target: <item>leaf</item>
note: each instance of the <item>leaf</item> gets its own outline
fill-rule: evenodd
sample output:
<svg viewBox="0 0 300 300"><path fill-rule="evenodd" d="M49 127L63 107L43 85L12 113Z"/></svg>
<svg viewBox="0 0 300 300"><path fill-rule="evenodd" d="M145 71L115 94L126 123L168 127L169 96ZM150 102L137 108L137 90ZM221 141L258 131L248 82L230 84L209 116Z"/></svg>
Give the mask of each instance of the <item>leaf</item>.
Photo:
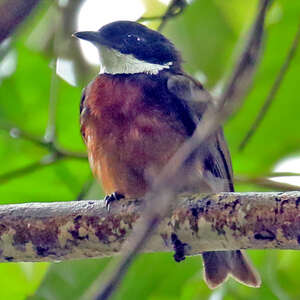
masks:
<svg viewBox="0 0 300 300"><path fill-rule="evenodd" d="M80 299L93 282L98 276L101 271L103 271L109 260L105 259L98 260L94 259L89 260L69 261L59 263L55 263L51 265L41 285L31 300L57 300L74 299L72 300Z"/></svg>
<svg viewBox="0 0 300 300"><path fill-rule="evenodd" d="M251 91L240 111L229 121L226 127L226 135L230 145L234 163L234 169L238 172L249 174L256 174L269 172L277 161L283 157L299 152L300 137L298 128L299 122L298 112L300 108L300 102L297 96L298 92L298 75L300 71L300 56L296 55L288 73L265 118L245 149L241 154L237 150L238 146L244 136L249 129L262 105L279 70L284 61L299 24L299 20L300 6L299 2L292 2L280 1L282 12L282 18L276 23L268 26L265 41L265 51Z"/></svg>
<svg viewBox="0 0 300 300"><path fill-rule="evenodd" d="M175 262L170 254L157 253L155 254L143 254L139 255L122 283L120 288L114 298L114 300L121 299L180 299L182 293L188 294L184 284L189 281L195 275L198 279L202 277L200 270L202 265L200 257L192 257L188 258L180 264ZM43 282L36 294L31 300L36 300L41 299L50 300L54 299L58 300L69 299L71 296L73 300L81 299L96 278L98 278L109 260L105 259L97 260L92 259L90 260L64 262L52 265ZM208 288L202 283L202 290L208 295ZM102 281L100 276L99 287Z"/></svg>
<svg viewBox="0 0 300 300"><path fill-rule="evenodd" d="M45 274L49 263L2 263L0 266L0 274L1 278L0 285L1 292L0 293L1 299L7 299L22 300L34 293L34 292L39 285Z"/></svg>

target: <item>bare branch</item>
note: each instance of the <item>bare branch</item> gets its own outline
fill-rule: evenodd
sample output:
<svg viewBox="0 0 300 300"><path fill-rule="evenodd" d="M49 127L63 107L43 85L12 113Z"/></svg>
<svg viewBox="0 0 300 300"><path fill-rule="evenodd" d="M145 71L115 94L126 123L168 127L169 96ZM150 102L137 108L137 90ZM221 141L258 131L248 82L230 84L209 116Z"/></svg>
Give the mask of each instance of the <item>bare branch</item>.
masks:
<svg viewBox="0 0 300 300"><path fill-rule="evenodd" d="M37 0L16 0L10 1L12 0L7 0L0 5L0 43L12 33L20 23L24 21L29 15L32 11L35 6L41 1Z"/></svg>
<svg viewBox="0 0 300 300"><path fill-rule="evenodd" d="M300 38L300 23L298 24L298 30L292 43L286 58L275 80L265 101L263 105L254 122L242 141L239 146L239 151L242 151L246 146L252 137L263 120L271 105L276 95L287 72L296 53L297 48L299 44Z"/></svg>
<svg viewBox="0 0 300 300"><path fill-rule="evenodd" d="M187 255L201 254L203 251L245 249L300 249L300 192L290 192L288 193L244 193L196 194L185 198L180 197L172 211L160 224L152 237L143 247L143 252L172 251L171 235L175 234L188 245L187 250ZM49 261L112 256L118 254L124 242L141 216L141 200L122 200L119 204L112 206L112 210L108 213L102 201L82 201L47 203L32 203L0 206L0 261L5 262L28 261Z"/></svg>

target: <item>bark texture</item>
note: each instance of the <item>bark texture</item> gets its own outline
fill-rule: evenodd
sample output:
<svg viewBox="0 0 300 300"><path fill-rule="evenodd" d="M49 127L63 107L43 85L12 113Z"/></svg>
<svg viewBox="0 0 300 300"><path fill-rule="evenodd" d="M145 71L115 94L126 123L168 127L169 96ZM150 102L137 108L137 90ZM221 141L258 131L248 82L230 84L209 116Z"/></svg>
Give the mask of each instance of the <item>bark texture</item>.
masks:
<svg viewBox="0 0 300 300"><path fill-rule="evenodd" d="M179 197L169 215L163 219L157 231L144 248L144 252L167 251L174 251L174 238L183 245L185 254L190 255L196 255L204 251L244 249L300 249L300 192L289 192L287 193L238 193L200 194ZM122 200L111 207L111 211L107 212L102 201L88 201L45 203L34 203L0 206L0 261L5 262L28 261L52 261L96 257L112 256L119 253L126 239L139 219L142 208L142 200Z"/></svg>

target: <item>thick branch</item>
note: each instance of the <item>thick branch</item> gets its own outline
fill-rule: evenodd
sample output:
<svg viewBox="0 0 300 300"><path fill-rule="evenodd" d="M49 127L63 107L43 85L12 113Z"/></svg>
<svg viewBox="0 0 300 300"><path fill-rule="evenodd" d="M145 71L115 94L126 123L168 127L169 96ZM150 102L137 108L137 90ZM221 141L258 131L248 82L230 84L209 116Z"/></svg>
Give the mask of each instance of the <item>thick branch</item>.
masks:
<svg viewBox="0 0 300 300"><path fill-rule="evenodd" d="M171 238L175 234L183 243L187 243L187 255L199 254L204 251L238 249L300 249L300 192L283 193L225 193L206 195L195 195L179 199L177 206L172 209L172 213L162 221L154 235L144 248L143 252L169 251L173 249ZM34 203L14 205L0 205L0 261L7 262L14 261L48 261L111 256L119 253L122 245L140 216L141 206L141 201L135 200L125 200L115 204L108 214L102 201L92 201L45 203Z"/></svg>

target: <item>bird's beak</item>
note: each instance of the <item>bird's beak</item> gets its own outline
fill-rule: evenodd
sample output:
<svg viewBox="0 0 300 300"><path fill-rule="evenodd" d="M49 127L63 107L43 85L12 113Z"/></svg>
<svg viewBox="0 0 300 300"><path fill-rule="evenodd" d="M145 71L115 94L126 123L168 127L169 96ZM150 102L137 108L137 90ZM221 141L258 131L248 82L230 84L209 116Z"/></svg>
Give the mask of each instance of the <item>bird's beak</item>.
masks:
<svg viewBox="0 0 300 300"><path fill-rule="evenodd" d="M72 35L73 36L77 38L85 40L96 43L103 43L103 39L98 31L84 31L80 32L77 32Z"/></svg>

